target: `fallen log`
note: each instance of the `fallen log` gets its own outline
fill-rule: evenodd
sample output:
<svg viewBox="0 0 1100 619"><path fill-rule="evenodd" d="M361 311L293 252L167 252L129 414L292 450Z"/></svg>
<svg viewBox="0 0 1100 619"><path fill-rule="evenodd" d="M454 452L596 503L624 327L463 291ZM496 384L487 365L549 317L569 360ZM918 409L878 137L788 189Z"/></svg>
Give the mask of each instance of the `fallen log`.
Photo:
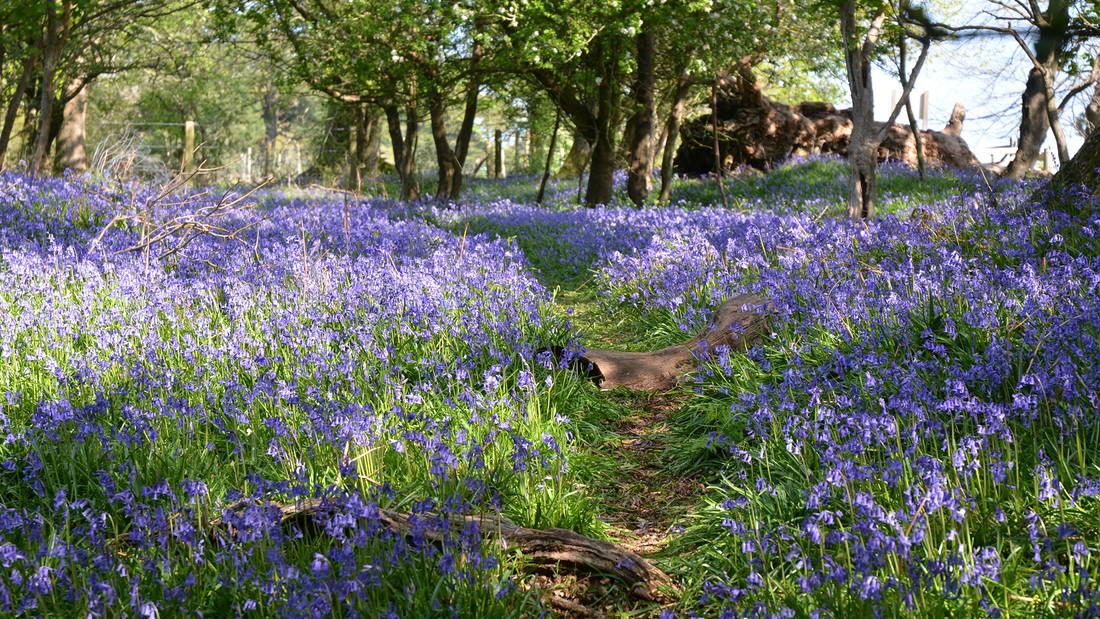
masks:
<svg viewBox="0 0 1100 619"><path fill-rule="evenodd" d="M607 390L622 385L636 390L665 391L678 386L684 374L697 369L701 356L712 354L721 345L733 350L745 350L759 341L768 330L765 310L768 303L754 294L741 294L722 303L713 314L707 326L697 335L686 342L649 352L630 352L596 349L588 349L574 365L586 370L597 385Z"/></svg>
<svg viewBox="0 0 1100 619"><path fill-rule="evenodd" d="M499 539L504 549L521 553L533 568L555 567L559 569L610 574L633 586L633 594L650 602L659 598L661 589L674 591L679 590L667 575L638 554L612 543L587 537L572 531L558 528L534 529L518 526L507 518L493 514L477 515L450 514L442 517L450 526L417 526L416 518L421 521L441 518L435 514L411 514L379 508L379 521L385 528L408 535L422 535L424 540L434 543L442 543L446 534L463 531L471 523L476 523L482 536ZM336 505L327 499L313 498L291 503L262 502L255 499L246 499L226 507L223 513L238 514L247 507L261 507L265 510L278 510L279 526L285 530L293 527L307 537L322 535L325 529L325 520ZM209 522L203 529L212 537L225 536L227 529L231 534L233 525L222 516ZM124 547L134 544L129 533L124 533L114 539L115 546Z"/></svg>
<svg viewBox="0 0 1100 619"><path fill-rule="evenodd" d="M838 109L826 102L805 102L789 105L761 96L746 96L742 91L746 86L755 93L757 87L746 81L741 80L723 86L718 92L717 111L718 148L722 169L734 171L746 165L759 170L767 170L794 155L829 154L847 155L853 126L850 109ZM711 174L715 169L715 123L711 112L681 125L680 133L681 141L674 160L674 169L677 173L693 175ZM965 168L979 166L978 162L961 135L965 113L962 104L956 104L948 123L942 131L920 131L925 158L930 164ZM887 135L877 151L879 162L890 160L903 162L912 167L917 165L915 137L909 125L895 123L887 128ZM875 122L875 131L886 124Z"/></svg>

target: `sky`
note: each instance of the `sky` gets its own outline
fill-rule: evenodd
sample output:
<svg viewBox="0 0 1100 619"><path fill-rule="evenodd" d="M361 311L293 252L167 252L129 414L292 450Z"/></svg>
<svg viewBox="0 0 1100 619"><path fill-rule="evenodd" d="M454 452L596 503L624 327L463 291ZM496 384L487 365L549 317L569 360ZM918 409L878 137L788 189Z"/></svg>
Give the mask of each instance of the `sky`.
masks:
<svg viewBox="0 0 1100 619"><path fill-rule="evenodd" d="M966 112L962 136L973 150L1008 145L1009 139L1018 137L1022 92L1031 63L1012 37L983 37L976 39L942 44L930 54L917 80L912 96L914 111L919 114L918 104L921 93L928 92L930 97L928 129L940 130L945 126L956 101L965 104ZM900 94L901 88L896 76L877 68L874 78L876 120L884 121L889 117L892 101ZM931 11L934 18L953 24L971 23L980 10L991 5L984 0L966 0L950 4L954 10ZM1088 92L1077 97L1076 105L1066 110L1062 124L1071 156L1084 140L1069 123L1070 119L1082 111ZM1056 153L1053 137L1049 132L1046 146ZM912 64L916 50L911 45L910 54ZM903 109L899 122L906 122Z"/></svg>

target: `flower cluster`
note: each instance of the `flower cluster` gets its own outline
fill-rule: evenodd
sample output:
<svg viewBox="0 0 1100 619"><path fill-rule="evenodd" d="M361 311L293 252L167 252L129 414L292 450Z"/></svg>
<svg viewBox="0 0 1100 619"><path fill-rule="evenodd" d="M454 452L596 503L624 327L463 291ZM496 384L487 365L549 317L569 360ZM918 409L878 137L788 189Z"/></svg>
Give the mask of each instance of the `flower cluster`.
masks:
<svg viewBox="0 0 1100 619"><path fill-rule="evenodd" d="M289 616L328 616L345 612L419 614L427 607L466 614L512 592L508 573L477 531L449 531L448 513L500 513L530 526L586 526L567 519L584 512L583 497L564 501L571 436L567 419L555 412L579 380L540 351L551 346L577 351L571 325L551 313L545 288L527 272L525 257L512 243L483 235L458 236L381 202L351 202L318 196L256 195L257 208L228 214L222 227L246 230L239 239L177 231L147 251L130 251L148 236L133 220L109 225L117 214L140 208L146 221L184 221L223 195L198 193L162 197L147 187L107 187L81 178L35 179L7 173L0 180L0 409L4 571L0 578L0 610L14 613L129 614L274 612ZM319 517L323 535L285 516L272 504L326 498ZM423 515L409 537L379 526L377 510L386 505ZM493 612L524 607L511 600Z"/></svg>

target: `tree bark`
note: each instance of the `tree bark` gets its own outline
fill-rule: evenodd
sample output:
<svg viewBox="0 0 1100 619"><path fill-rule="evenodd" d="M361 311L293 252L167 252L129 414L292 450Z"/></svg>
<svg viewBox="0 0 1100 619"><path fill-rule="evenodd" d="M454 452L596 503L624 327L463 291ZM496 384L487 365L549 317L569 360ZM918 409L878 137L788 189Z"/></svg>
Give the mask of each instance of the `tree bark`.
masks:
<svg viewBox="0 0 1100 619"><path fill-rule="evenodd" d="M1065 195L1067 191L1071 192L1081 188L1093 196L1100 196L1100 134L1100 130L1094 129L1073 158L1063 164L1048 184L1035 192L1032 196L1032 200L1041 202L1056 210L1065 210L1066 203L1072 203L1072 208L1079 206L1079 199Z"/></svg>
<svg viewBox="0 0 1100 619"><path fill-rule="evenodd" d="M1029 72L1022 99L1020 133L1016 155L1006 168L1003 175L1009 178L1022 178L1033 166L1040 154L1040 150L1048 129L1055 129L1055 136L1061 157L1068 158L1053 96L1053 82L1059 70L1059 57L1066 35L1065 27L1069 19L1069 4L1063 0L1051 0L1045 12L1039 11L1037 3L1031 3L1029 19L1038 27L1040 35L1033 54L1024 41L1014 30L1009 30L1031 59L1033 65Z"/></svg>
<svg viewBox="0 0 1100 619"><path fill-rule="evenodd" d="M493 154L493 178L497 180L504 178L505 174L504 168L503 149L502 142L503 138L501 128L494 131Z"/></svg>
<svg viewBox="0 0 1100 619"><path fill-rule="evenodd" d="M276 146L279 128L278 90L273 87L269 87L263 92L262 111L262 116L265 123L264 156L263 174L265 178L271 178L275 173L274 161L275 161ZM354 104L356 121L361 117L360 104Z"/></svg>
<svg viewBox="0 0 1100 619"><path fill-rule="evenodd" d="M926 58L930 44L929 38L921 40L922 50L906 82L900 99L894 107L888 120L880 127L874 126L873 103L872 59L885 18L885 12L880 12L875 15L861 41L856 38L855 1L844 2L840 9L842 38L845 42L845 61L853 106L852 111L853 128L848 153L850 168L848 188L848 215L853 218L873 218L877 195L877 177L878 149L902 108L907 103L915 81Z"/></svg>
<svg viewBox="0 0 1100 619"><path fill-rule="evenodd" d="M556 111L555 121L548 149L544 170L536 200L536 205L541 205L545 194L545 190L550 174L550 170L554 154L561 118L561 110Z"/></svg>
<svg viewBox="0 0 1100 619"><path fill-rule="evenodd" d="M414 172L413 160L415 153L417 114L415 104L411 103L406 106L406 132L407 138L402 135L401 121L396 104L391 99L383 105L392 145L395 162L395 167L401 183L401 191L400 200L404 202L419 199L419 189Z"/></svg>
<svg viewBox="0 0 1100 619"><path fill-rule="evenodd" d="M1093 94L1085 108L1085 116L1087 124L1086 130L1088 136L1096 132L1100 126L1100 79L1098 79L1095 86ZM2 157L2 149L0 149L0 157Z"/></svg>
<svg viewBox="0 0 1100 619"><path fill-rule="evenodd" d="M597 106L595 143L592 151L588 183L584 201L586 206L593 207L610 203L612 198L615 166L615 146L612 134L615 126L614 73L613 65L617 62L616 50L606 50L607 45L600 37L594 44L594 53L599 63L601 78L597 91Z"/></svg>
<svg viewBox="0 0 1100 619"><path fill-rule="evenodd" d="M1022 113L1016 154L1004 171L1004 177L1018 179L1031 170L1039 156L1041 147L1049 127L1049 118L1047 114L1044 81L1042 70L1033 67L1029 73L1022 99Z"/></svg>
<svg viewBox="0 0 1100 619"><path fill-rule="evenodd" d="M56 0L47 0L47 21L42 77L39 92L41 99L39 110L39 119L35 144L31 159L30 176L36 176L47 169L55 95L55 78L60 57L61 47Z"/></svg>
<svg viewBox="0 0 1100 619"><path fill-rule="evenodd" d="M62 121L57 136L58 168L62 170L72 170L79 173L86 171L89 167L86 150L85 115L90 86L85 83L78 83L73 86L78 89L64 104Z"/></svg>
<svg viewBox="0 0 1100 619"><path fill-rule="evenodd" d="M847 203L849 216L854 218L873 218L876 195L877 157L877 144L873 143L874 126L873 109L873 89L871 67L871 58L878 34L885 17L883 13L877 14L861 43L856 37L855 2L844 2L840 9L842 38L845 43L845 58L852 102L852 118L853 126L848 159L850 166Z"/></svg>
<svg viewBox="0 0 1100 619"><path fill-rule="evenodd" d="M444 120L445 106L444 98L437 85L433 81L429 86L429 98L430 106L429 111L431 131L435 148L438 168L438 185L436 197L441 200L456 200L461 196L462 178L462 165L449 144Z"/></svg>
<svg viewBox="0 0 1100 619"><path fill-rule="evenodd" d="M926 164L921 134L916 117L913 110L911 98L907 97L905 103L905 108L910 128L914 137L919 177L922 182L926 179ZM901 83L904 87L908 80L906 73L907 47L905 36L903 34L899 39L899 78Z"/></svg>
<svg viewBox="0 0 1100 619"><path fill-rule="evenodd" d="M352 107L354 114L354 133L352 166L353 165L355 170L352 176L359 177L359 171L363 166L370 136L371 126L371 119L367 112L367 108L366 104L360 103L353 103Z"/></svg>
<svg viewBox="0 0 1100 619"><path fill-rule="evenodd" d="M0 131L0 171L4 166L4 162L14 124L27 87L35 71L36 63L33 59L26 63L16 85L12 98L9 102L4 116L3 127Z"/></svg>
<svg viewBox="0 0 1100 619"><path fill-rule="evenodd" d="M586 139L579 131L574 130L573 135L573 141L570 148L557 172L553 176L558 179L569 178L575 178L582 174L586 164L591 147L590 143Z"/></svg>
<svg viewBox="0 0 1100 619"><path fill-rule="evenodd" d="M769 332L767 317L768 303L753 294L741 294L722 303L713 314L707 327L688 341L651 352L627 352L597 349L589 349L574 364L575 368L583 372L601 388L608 389L623 386L639 390L666 391L679 385L684 375L698 367L700 357L714 354L721 345L731 350L744 350L757 343Z"/></svg>
<svg viewBox="0 0 1100 619"><path fill-rule="evenodd" d="M662 179L659 203L665 204L669 201L673 174L673 165L679 134L688 96L692 85L686 74L682 73L678 81L674 92L672 106L666 124L665 134L666 134L661 167L661 175Z"/></svg>
<svg viewBox="0 0 1100 619"><path fill-rule="evenodd" d="M373 179L377 176L379 169L381 141L382 135L380 116L378 109L372 106L367 108L364 112L367 118L367 125L369 128L369 134L366 143L366 153L360 155L361 163L369 178Z"/></svg>
<svg viewBox="0 0 1100 619"><path fill-rule="evenodd" d="M637 76L634 88L635 104L637 108L634 117L634 135L631 143L630 164L627 189L630 200L637 206L642 206L648 198L650 189L651 140L653 131L654 111L655 57L656 42L652 32L641 32L636 35L637 61Z"/></svg>
<svg viewBox="0 0 1100 619"><path fill-rule="evenodd" d="M479 65L484 54L483 44L479 41L475 41L470 60L470 75L466 93L463 120L456 138L454 153L459 163L459 172L464 168L467 158L477 111L479 94L481 83L479 69Z"/></svg>
<svg viewBox="0 0 1100 619"><path fill-rule="evenodd" d="M729 207L724 185L724 171L719 140L720 134L720 129L718 117L718 96L719 80L716 76L712 85L711 100L711 125L713 133L713 145L714 167L713 172L717 181L720 196L724 207Z"/></svg>
<svg viewBox="0 0 1100 619"><path fill-rule="evenodd" d="M482 166L488 161L491 153L487 151L475 161L473 169L468 176L475 177ZM487 173L487 176L491 176L491 175Z"/></svg>

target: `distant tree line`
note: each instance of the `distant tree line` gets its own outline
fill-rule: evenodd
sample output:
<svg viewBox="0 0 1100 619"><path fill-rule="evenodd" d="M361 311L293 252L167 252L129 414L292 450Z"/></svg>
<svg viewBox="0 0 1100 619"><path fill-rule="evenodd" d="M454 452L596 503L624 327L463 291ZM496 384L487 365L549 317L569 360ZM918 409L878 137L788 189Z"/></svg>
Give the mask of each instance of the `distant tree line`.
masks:
<svg viewBox="0 0 1100 619"><path fill-rule="evenodd" d="M0 166L4 166L17 129L30 174L87 168L85 119L90 86L104 77L145 74L134 96L140 109L171 108L178 118L218 118L200 123L199 143L236 149L228 133L243 134L261 147L265 175L271 174L276 148L294 125L299 142L311 133L321 165L330 138L349 154L342 164L351 176L378 171L383 143L392 150L392 170L400 180L402 200L422 198L418 145L421 126L431 138L436 199L457 200L472 169L504 166L487 155L472 161L471 150L488 115L515 124L524 116L528 168L540 165L532 149L547 148L546 172L555 156L547 142L570 143L557 173L587 179L582 201L591 207L611 201L614 172L626 169L628 197L636 204L668 200L673 158L685 113L709 102L716 113L719 89L739 84L743 90L839 96L838 78L845 75L853 120L848 210L853 217L873 217L878 144L884 136L873 124L872 64L895 63L903 91L889 121L905 112L914 125L909 95L932 45L968 36L1005 36L1017 40L1032 67L1023 92L1019 150L1005 173L1018 178L1033 165L1046 132L1053 130L1063 162L1069 159L1060 118L1074 96L1092 96L1078 125L1085 134L1100 122L1100 61L1095 46L1100 9L1091 0L989 2L980 24L945 24L935 18L936 7L903 0L818 0L814 2L710 0L619 0L604 2L573 0L459 0L254 0L16 0L0 9ZM318 123L339 124L343 134L317 130ZM661 168L660 190L651 187L652 171ZM324 105L310 104L306 92L325 98ZM131 96L116 90L113 102Z"/></svg>

